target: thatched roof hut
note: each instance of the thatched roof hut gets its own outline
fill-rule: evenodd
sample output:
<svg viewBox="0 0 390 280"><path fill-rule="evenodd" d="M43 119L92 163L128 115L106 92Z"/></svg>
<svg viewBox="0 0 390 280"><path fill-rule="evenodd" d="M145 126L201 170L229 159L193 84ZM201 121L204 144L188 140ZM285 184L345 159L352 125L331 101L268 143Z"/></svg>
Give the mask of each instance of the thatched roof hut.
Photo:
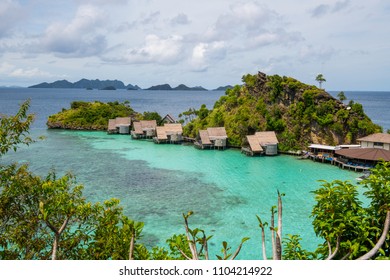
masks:
<svg viewBox="0 0 390 280"><path fill-rule="evenodd" d="M278 153L277 148L278 140L274 131L263 131L261 132L256 132L255 135L249 135L248 134L247 139L249 146L250 147L243 147L242 150L245 154L253 156L255 154L260 154L264 153L267 155L275 155Z"/></svg>
<svg viewBox="0 0 390 280"><path fill-rule="evenodd" d="M168 143L166 142L174 143L178 143L182 141L182 135L183 131L182 124L178 123L165 123L164 126L159 126L155 129L157 129L157 135L154 139L155 143Z"/></svg>
<svg viewBox="0 0 390 280"><path fill-rule="evenodd" d="M130 117L119 117L115 119L109 119L108 123L108 127L107 132L110 134L118 133L123 134L128 134L130 133L131 119Z"/></svg>
<svg viewBox="0 0 390 280"><path fill-rule="evenodd" d="M151 138L155 136L156 134L157 123L156 120L141 120L141 121L133 123L133 129L131 133L131 134L134 139L143 138Z"/></svg>
<svg viewBox="0 0 390 280"><path fill-rule="evenodd" d="M205 130L200 130L198 139L195 143L195 146L202 149L214 147L215 148L222 148L222 149L226 148L227 144L227 135L226 131L224 127L210 127L212 128L208 128Z"/></svg>

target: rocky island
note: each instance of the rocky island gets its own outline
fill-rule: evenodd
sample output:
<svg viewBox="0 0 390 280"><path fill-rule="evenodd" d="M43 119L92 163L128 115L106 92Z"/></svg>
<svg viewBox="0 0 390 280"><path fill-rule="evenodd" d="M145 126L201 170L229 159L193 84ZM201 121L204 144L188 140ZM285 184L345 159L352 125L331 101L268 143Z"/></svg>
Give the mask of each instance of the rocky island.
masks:
<svg viewBox="0 0 390 280"><path fill-rule="evenodd" d="M251 135L258 131L276 131L279 142L279 149L283 151L307 149L308 144L313 143L332 145L355 143L357 138L381 131L381 127L373 123L365 113L361 104L351 101L348 105L333 97L324 90L312 85L305 84L293 78L276 75L269 76L260 72L255 75L246 75L242 77L243 85L226 90L225 94L215 104L213 109L209 110L203 106L199 109L187 112L193 114L192 119L184 128L184 133L190 137L196 137L199 130L209 127L225 127L230 145L240 147L247 144L246 135Z"/></svg>

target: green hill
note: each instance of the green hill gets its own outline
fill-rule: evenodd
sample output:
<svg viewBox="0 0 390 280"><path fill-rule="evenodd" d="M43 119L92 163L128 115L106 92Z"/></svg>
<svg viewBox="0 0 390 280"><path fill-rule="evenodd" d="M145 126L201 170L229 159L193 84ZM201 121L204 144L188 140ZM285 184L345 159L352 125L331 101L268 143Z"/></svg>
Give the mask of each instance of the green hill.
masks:
<svg viewBox="0 0 390 280"><path fill-rule="evenodd" d="M121 103L117 102L111 102L105 103L97 101L93 102L75 101L71 103L71 109L64 109L59 113L49 116L47 123L48 128L72 129L75 130L107 130L108 122L109 119L113 119L117 117L127 117L136 115L133 109L129 106L128 102Z"/></svg>
<svg viewBox="0 0 390 280"><path fill-rule="evenodd" d="M260 72L256 75L245 75L242 79L244 83L242 86L236 86L231 89L227 89L225 94L215 104L213 110L208 110L204 105L198 110L185 112L184 115L194 113L198 116L185 126L184 131L189 137L195 137L199 130L207 127L224 126L227 132L230 145L239 147L246 144L246 135L251 135L258 131L265 131L269 130L276 131L280 143L279 148L283 150L293 150L306 149L309 143L314 143L332 145L354 143L357 138L383 130L379 126L374 124L366 115L361 104L351 101L349 105L345 105L325 91L314 86L305 84L290 77L282 77L277 75L269 76Z"/></svg>

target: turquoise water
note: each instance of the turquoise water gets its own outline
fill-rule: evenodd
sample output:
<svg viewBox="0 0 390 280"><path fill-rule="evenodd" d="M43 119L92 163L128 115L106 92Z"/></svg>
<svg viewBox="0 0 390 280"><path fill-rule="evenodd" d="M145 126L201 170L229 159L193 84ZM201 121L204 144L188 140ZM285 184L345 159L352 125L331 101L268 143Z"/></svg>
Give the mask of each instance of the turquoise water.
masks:
<svg viewBox="0 0 390 280"><path fill-rule="evenodd" d="M312 228L310 214L315 200L310 192L320 187L319 179L331 180L338 179L355 181L356 173L342 170L336 167L307 160L300 160L295 157L282 155L274 157L246 157L237 150L229 149L224 151L212 150L197 150L193 146L179 145L158 145L148 141L133 140L127 135L108 135L103 132L81 132L54 130L44 130L33 132L46 135L46 140L38 142L29 147L23 147L16 153L11 153L2 160L29 163L32 171L44 176L53 167L60 175L70 170L76 175L78 182L84 184L86 197L92 201L102 201L114 197L119 198L126 214L136 220L145 222L143 242L149 245L164 245L166 239L175 234L184 233L182 213L194 211L195 215L190 218L190 228L198 227L204 229L207 235L213 235L210 245L211 256L219 255L222 241L227 240L234 250L244 236L252 238L243 246L239 259L262 259L260 244L261 240L256 214L262 217L263 221L270 221L270 208L277 203L277 190L285 194L283 198L283 234L299 234L303 237L302 245L309 250L314 249L320 241L316 238Z"/></svg>

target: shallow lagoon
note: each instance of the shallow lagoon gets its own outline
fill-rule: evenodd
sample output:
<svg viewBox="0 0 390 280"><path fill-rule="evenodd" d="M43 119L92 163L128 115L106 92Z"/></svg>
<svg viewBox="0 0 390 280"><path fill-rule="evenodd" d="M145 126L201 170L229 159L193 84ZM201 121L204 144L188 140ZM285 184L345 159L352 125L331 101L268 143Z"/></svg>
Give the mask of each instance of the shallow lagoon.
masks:
<svg viewBox="0 0 390 280"><path fill-rule="evenodd" d="M165 245L165 240L174 234L184 233L182 213L194 211L195 215L190 218L190 228L198 227L204 229L207 235L213 235L210 245L211 256L219 255L222 241L227 240L234 250L244 236L252 238L244 245L238 259L261 259L261 239L256 214L261 216L264 222L270 220L270 208L277 203L277 190L285 194L283 198L283 236L290 234L300 234L303 239L302 243L305 249L314 249L320 241L316 238L312 228L310 215L314 200L311 192L321 186L318 180L323 179L330 181L336 179L356 181L357 173L340 169L334 166L299 159L292 156L281 155L274 157L245 157L239 150L229 149L224 151L212 150L198 150L190 145L157 145L150 141L140 140L133 140L127 135L108 135L103 132L81 132L54 130L39 130L40 134L46 135L46 140L38 142L29 147L24 147L16 153L11 153L4 158L5 161L28 162L32 171L45 176L52 167L61 175L70 170L85 187L84 193L90 201L102 201L114 197L119 198L126 214L136 220L145 222L144 237L143 242L152 245ZM268 229L266 233L270 238Z"/></svg>

